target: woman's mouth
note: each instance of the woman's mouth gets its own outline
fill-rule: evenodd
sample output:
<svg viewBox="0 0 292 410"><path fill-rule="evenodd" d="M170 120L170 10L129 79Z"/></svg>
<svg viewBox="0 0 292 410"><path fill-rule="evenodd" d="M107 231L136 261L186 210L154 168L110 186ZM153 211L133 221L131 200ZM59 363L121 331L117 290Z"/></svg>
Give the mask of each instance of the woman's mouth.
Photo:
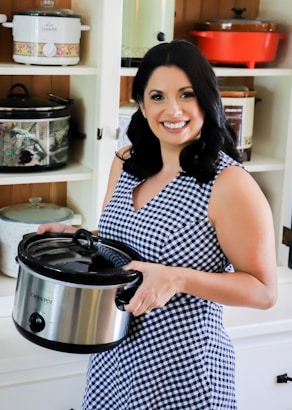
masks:
<svg viewBox="0 0 292 410"><path fill-rule="evenodd" d="M184 127L187 123L187 121L182 121L178 122L163 122L164 127L171 129L180 129Z"/></svg>

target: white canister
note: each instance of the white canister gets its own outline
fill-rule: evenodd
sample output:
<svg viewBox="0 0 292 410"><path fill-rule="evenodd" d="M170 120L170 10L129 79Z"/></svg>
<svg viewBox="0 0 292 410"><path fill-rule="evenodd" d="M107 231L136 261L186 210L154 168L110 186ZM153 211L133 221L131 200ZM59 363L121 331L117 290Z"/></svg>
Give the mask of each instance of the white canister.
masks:
<svg viewBox="0 0 292 410"><path fill-rule="evenodd" d="M153 46L161 42L173 40L175 9L175 0L123 0L123 19L122 42L122 65L127 66L136 65L134 60L141 59L148 50Z"/></svg>
<svg viewBox="0 0 292 410"><path fill-rule="evenodd" d="M81 16L77 14L73 14L71 10L54 8L54 0L42 0L40 9L31 9L21 12L17 12L13 13L13 22L3 22L4 27L12 28L13 38L13 58L15 62L27 64L46 65L73 65L78 63L80 59L80 43L81 31L89 30L90 26L81 25Z"/></svg>
<svg viewBox="0 0 292 410"><path fill-rule="evenodd" d="M220 91L225 114L230 124L234 129L237 135L238 140L237 145L238 150L243 154L243 159L247 160L251 159L252 142L254 118L255 98L256 92L253 90L245 90L241 91Z"/></svg>

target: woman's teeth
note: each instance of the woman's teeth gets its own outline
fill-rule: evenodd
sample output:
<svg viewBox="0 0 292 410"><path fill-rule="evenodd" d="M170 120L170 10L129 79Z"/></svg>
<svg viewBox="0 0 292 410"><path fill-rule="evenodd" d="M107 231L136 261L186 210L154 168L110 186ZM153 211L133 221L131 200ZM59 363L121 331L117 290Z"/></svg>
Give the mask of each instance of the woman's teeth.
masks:
<svg viewBox="0 0 292 410"><path fill-rule="evenodd" d="M163 124L166 128L175 129L183 128L186 124L186 121L182 121L180 122L174 123L164 122Z"/></svg>

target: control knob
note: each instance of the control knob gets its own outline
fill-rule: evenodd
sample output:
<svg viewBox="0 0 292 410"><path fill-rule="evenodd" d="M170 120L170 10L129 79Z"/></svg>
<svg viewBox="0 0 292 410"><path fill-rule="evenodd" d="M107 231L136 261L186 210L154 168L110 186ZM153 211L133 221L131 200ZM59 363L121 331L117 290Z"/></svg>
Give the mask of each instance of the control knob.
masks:
<svg viewBox="0 0 292 410"><path fill-rule="evenodd" d="M45 327L45 321L43 317L39 313L35 312L31 314L29 318L29 325L31 330L35 333L41 332Z"/></svg>

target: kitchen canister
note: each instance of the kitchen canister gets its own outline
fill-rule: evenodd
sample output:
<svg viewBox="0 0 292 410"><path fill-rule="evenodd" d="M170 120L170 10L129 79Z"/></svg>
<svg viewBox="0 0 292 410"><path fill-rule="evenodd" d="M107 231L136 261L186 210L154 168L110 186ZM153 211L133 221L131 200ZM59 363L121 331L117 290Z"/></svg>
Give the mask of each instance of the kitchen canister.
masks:
<svg viewBox="0 0 292 410"><path fill-rule="evenodd" d="M122 42L122 66L137 66L144 55L151 47L161 42L173 40L175 9L175 0L123 0L123 19Z"/></svg>

